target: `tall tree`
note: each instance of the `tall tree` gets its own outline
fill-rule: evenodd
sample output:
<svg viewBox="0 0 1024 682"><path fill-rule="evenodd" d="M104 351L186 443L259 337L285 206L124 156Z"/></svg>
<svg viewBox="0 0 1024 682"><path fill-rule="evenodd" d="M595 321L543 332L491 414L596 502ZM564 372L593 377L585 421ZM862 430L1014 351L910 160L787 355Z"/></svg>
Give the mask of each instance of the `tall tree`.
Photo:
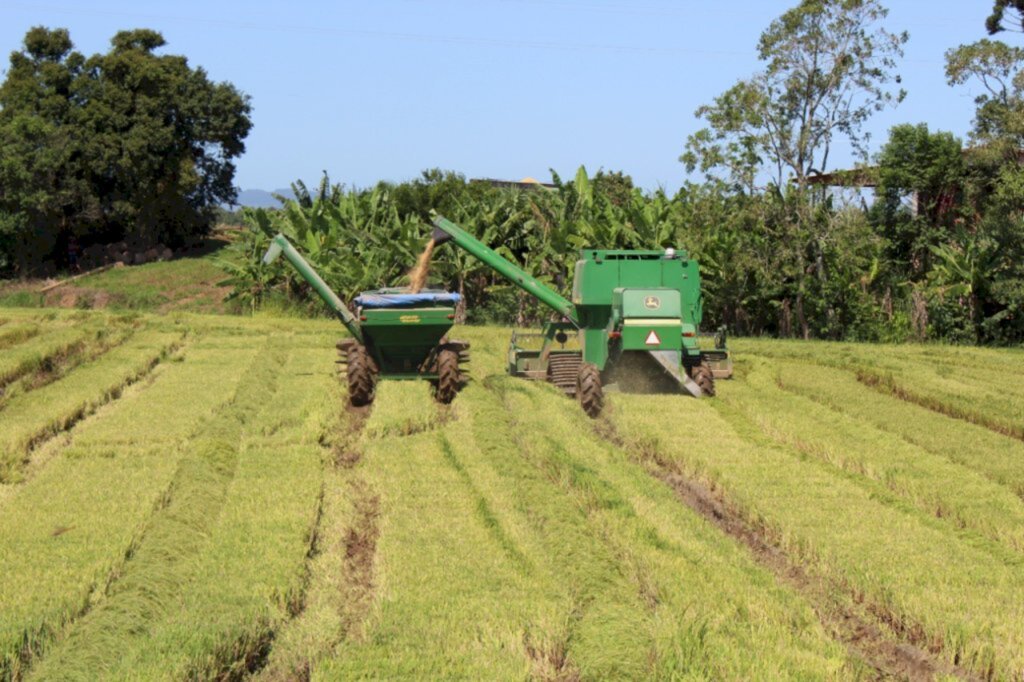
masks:
<svg viewBox="0 0 1024 682"><path fill-rule="evenodd" d="M36 27L27 33L22 51L11 54L11 67L0 91L0 181L6 189L0 199L0 233L7 230L7 238L0 242L0 257L16 255L22 273L70 235L134 236L140 240L175 242L208 229L218 205L235 199L234 159L244 152L244 140L251 127L249 99L228 83L212 83L203 69L190 67L185 57L155 53L166 44L160 33L145 29L118 32L112 39L110 51L87 58L74 50L67 30Z"/></svg>
<svg viewBox="0 0 1024 682"><path fill-rule="evenodd" d="M91 207L88 190L83 184L80 160L75 152L80 135L76 129L76 88L83 69L84 57L75 51L66 30L51 31L37 26L26 33L23 51L12 53L7 78L0 87L0 187L0 270L12 265L25 272L36 260L36 256L47 253L55 247L59 232Z"/></svg>
<svg viewBox="0 0 1024 682"><path fill-rule="evenodd" d="M1024 31L1024 0L994 0L992 12L986 20L986 28L989 34L994 34L1006 30Z"/></svg>
<svg viewBox="0 0 1024 682"><path fill-rule="evenodd" d="M828 255L840 224L829 215L827 206L811 206L806 191L813 175L826 171L834 142L843 137L865 159L868 136L862 126L873 113L899 102L905 93L891 85L900 81L895 69L908 35L888 32L881 24L888 12L877 0L804 0L777 19L761 35L757 50L765 68L747 80L742 80L695 114L708 122L708 126L689 137L682 160L690 172L698 168L710 178L717 178L723 170L736 189L753 194L767 173L775 193L782 199L781 215L787 216L780 238L788 254L785 270L792 275L786 285L780 318L788 319L792 310L802 337L811 336L811 317L825 317L820 331L830 336L839 332L835 284L829 281Z"/></svg>
<svg viewBox="0 0 1024 682"><path fill-rule="evenodd" d="M967 157L967 180L964 184L965 203L968 209L965 221L950 244L935 253L942 261L934 274L943 291L958 294L974 339L984 341L1002 341L1019 338L1024 325L1024 236L1020 229L1024 216L1024 56L1024 51L1001 42L984 39L946 52L946 76L951 86L971 82L980 84L983 92L975 99L977 107L971 137L973 145Z"/></svg>
<svg viewBox="0 0 1024 682"><path fill-rule="evenodd" d="M769 169L776 187L782 187L790 175L802 188L810 176L826 169L835 138L845 137L857 153L865 154L867 137L862 125L875 112L902 100L904 91L890 89L891 82L900 82L895 68L908 34L893 34L880 25L888 11L876 0L805 0L771 23L761 36L758 47L759 59L766 64L761 72L738 83L695 113L710 124L690 137L681 159L690 171L698 168L709 175L724 168L738 185L752 189L762 170Z"/></svg>

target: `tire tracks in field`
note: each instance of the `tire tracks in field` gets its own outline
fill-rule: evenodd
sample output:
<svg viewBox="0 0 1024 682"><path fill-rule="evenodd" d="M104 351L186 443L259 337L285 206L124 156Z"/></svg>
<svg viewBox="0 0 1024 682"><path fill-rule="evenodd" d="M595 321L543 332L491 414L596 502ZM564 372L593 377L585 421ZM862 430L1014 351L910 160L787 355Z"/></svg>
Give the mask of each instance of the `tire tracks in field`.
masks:
<svg viewBox="0 0 1024 682"><path fill-rule="evenodd" d="M0 411L4 408L15 395L23 395L57 381L79 366L97 359L103 355L124 343L139 329L137 323L111 333L106 333L103 329L99 330L91 337L84 338L63 346L44 356L34 363L23 366L20 372L9 377L0 387Z"/></svg>
<svg viewBox="0 0 1024 682"><path fill-rule="evenodd" d="M905 386L892 377L858 367L854 373L859 382L879 392L919 406L948 417L980 426L1004 436L1024 441L1024 426L1011 425L997 419L993 419L983 414L949 404L939 399L922 395Z"/></svg>
<svg viewBox="0 0 1024 682"><path fill-rule="evenodd" d="M320 444L324 451L324 478L310 535L303 587L287 622L279 627L263 656L246 667L244 677L265 680L309 680L315 665L345 641L356 638L373 601L377 584L374 567L379 534L380 497L359 471L364 456L359 442L373 406L356 407L346 404L338 421L320 437ZM330 628L323 628L323 620L329 621Z"/></svg>
<svg viewBox="0 0 1024 682"><path fill-rule="evenodd" d="M135 371L128 375L117 385L104 389L100 396L86 401L71 413L47 424L28 437L15 451L21 450L20 460L0 463L0 485L21 485L26 481L25 469L32 464L33 454L47 444L63 435L69 435L78 424L96 413L102 408L120 399L130 387L150 378L157 366L169 358L174 356L187 344L187 331L176 340L164 346Z"/></svg>
<svg viewBox="0 0 1024 682"><path fill-rule="evenodd" d="M740 509L729 503L720 492L688 475L678 463L662 454L654 442L643 440L631 443L621 436L610 419L603 417L594 422L594 431L600 437L615 445L673 491L680 501L721 531L746 547L756 562L771 572L781 584L794 590L805 598L827 633L842 644L853 656L868 665L879 678L893 677L923 682L943 675L972 680L978 679L966 670L947 664L926 648L923 638L903 628L893 619L869 607L863 611L830 596L836 592L848 593L846 587L812 574L790 558L768 528L752 519ZM905 641L895 641L886 635L881 623Z"/></svg>
<svg viewBox="0 0 1024 682"><path fill-rule="evenodd" d="M81 612L67 622L58 641L32 672L40 678L83 679L102 675L117 663L118 643L145 636L148 624L158 618L186 585L190 574L190 560L202 552L218 519L236 470L244 430L259 414L258 405L276 393L277 374L272 366L279 364L268 360L275 352L266 345L250 364L231 399L217 409L215 417L206 423L189 439L188 452L180 463L157 509L126 553L125 559L107 578L103 589L91 599Z"/></svg>
<svg viewBox="0 0 1024 682"><path fill-rule="evenodd" d="M340 607L341 623L340 641L355 637L371 607L376 588L374 567L379 536L380 496L371 485L356 469L364 457L358 442L370 414L370 407L361 408L349 407L352 420L344 446L335 459L336 464L348 470L348 487L352 509L342 541L343 551L342 590Z"/></svg>

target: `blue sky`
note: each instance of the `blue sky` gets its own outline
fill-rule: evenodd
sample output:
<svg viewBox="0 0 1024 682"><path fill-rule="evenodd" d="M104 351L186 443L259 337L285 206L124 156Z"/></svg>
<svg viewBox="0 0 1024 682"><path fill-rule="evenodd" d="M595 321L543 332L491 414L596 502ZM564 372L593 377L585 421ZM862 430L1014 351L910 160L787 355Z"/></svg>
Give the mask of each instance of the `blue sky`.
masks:
<svg viewBox="0 0 1024 682"><path fill-rule="evenodd" d="M88 54L106 50L111 36L119 29L145 27L160 30L168 42L165 52L183 54L217 80L228 80L252 97L254 125L235 180L243 188L276 189L298 178L314 183L325 169L333 180L365 188L379 179L408 180L425 168L439 167L478 177L547 179L549 167L568 177L578 165L628 172L642 187L676 189L687 177L678 159L688 135L700 127L693 110L759 68L755 48L759 33L794 2L753 0L383 0L284 3L117 0L18 2L0 0L0 44L5 72L8 52L19 49L26 30L35 25L69 28L77 48ZM951 88L944 83L943 54L948 48L982 38L990 0L882 0L891 11L886 24L891 31L908 30L911 36L900 70L909 97L897 109L877 115L868 125L876 151L893 123L920 122L964 136L970 127L975 93L970 87ZM833 154L832 168L851 162L849 151L839 147ZM1005 40L1020 43L1020 35L1010 33Z"/></svg>

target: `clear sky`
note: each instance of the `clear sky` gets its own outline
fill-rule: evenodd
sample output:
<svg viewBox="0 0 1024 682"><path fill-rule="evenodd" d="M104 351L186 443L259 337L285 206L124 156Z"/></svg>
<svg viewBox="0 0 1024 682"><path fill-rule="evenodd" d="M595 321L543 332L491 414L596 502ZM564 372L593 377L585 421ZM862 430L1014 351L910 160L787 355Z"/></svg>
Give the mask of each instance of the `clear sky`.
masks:
<svg viewBox="0 0 1024 682"><path fill-rule="evenodd" d="M700 127L693 110L758 69L755 46L761 30L797 0L369 0L272 2L107 0L19 2L0 0L0 46L3 69L31 26L67 27L78 49L88 54L107 50L110 37L119 29L146 27L161 31L168 43L163 52L183 54L217 80L228 80L252 97L254 126L235 179L241 188L277 189L298 178L315 183L323 169L336 181L365 188L380 179L405 180L432 166L459 171L469 177L549 179L549 167L568 177L578 165L624 171L645 188L663 186L673 192L687 177L678 159L688 135ZM992 0L882 0L890 10L886 28L911 33L900 71L909 96L899 108L879 114L869 123L875 151L893 123L920 122L964 136L970 127L975 91L945 85L943 53L949 48L985 37L983 24ZM851 162L848 151L836 150L831 169Z"/></svg>

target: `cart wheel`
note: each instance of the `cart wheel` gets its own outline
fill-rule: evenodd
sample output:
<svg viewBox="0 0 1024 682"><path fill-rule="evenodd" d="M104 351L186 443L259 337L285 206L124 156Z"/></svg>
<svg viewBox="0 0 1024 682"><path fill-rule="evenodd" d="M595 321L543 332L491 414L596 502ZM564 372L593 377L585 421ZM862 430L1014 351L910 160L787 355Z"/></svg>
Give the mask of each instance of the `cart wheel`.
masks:
<svg viewBox="0 0 1024 682"><path fill-rule="evenodd" d="M581 363L578 378L577 395L584 411L589 417L596 418L603 409L603 392L600 373L595 365L588 363Z"/></svg>
<svg viewBox="0 0 1024 682"><path fill-rule="evenodd" d="M358 407L369 405L374 400L376 378L371 361L364 347L356 343L347 348L347 378L349 398L352 405Z"/></svg>
<svg viewBox="0 0 1024 682"><path fill-rule="evenodd" d="M438 379L435 385L434 396L437 401L444 404L450 403L455 397L460 387L461 379L458 362L459 356L456 351L449 349L443 349L438 353L437 358Z"/></svg>
<svg viewBox="0 0 1024 682"><path fill-rule="evenodd" d="M705 397L715 397L715 389L714 376L710 367L706 364L701 364L693 367L691 371L691 377L700 388Z"/></svg>

